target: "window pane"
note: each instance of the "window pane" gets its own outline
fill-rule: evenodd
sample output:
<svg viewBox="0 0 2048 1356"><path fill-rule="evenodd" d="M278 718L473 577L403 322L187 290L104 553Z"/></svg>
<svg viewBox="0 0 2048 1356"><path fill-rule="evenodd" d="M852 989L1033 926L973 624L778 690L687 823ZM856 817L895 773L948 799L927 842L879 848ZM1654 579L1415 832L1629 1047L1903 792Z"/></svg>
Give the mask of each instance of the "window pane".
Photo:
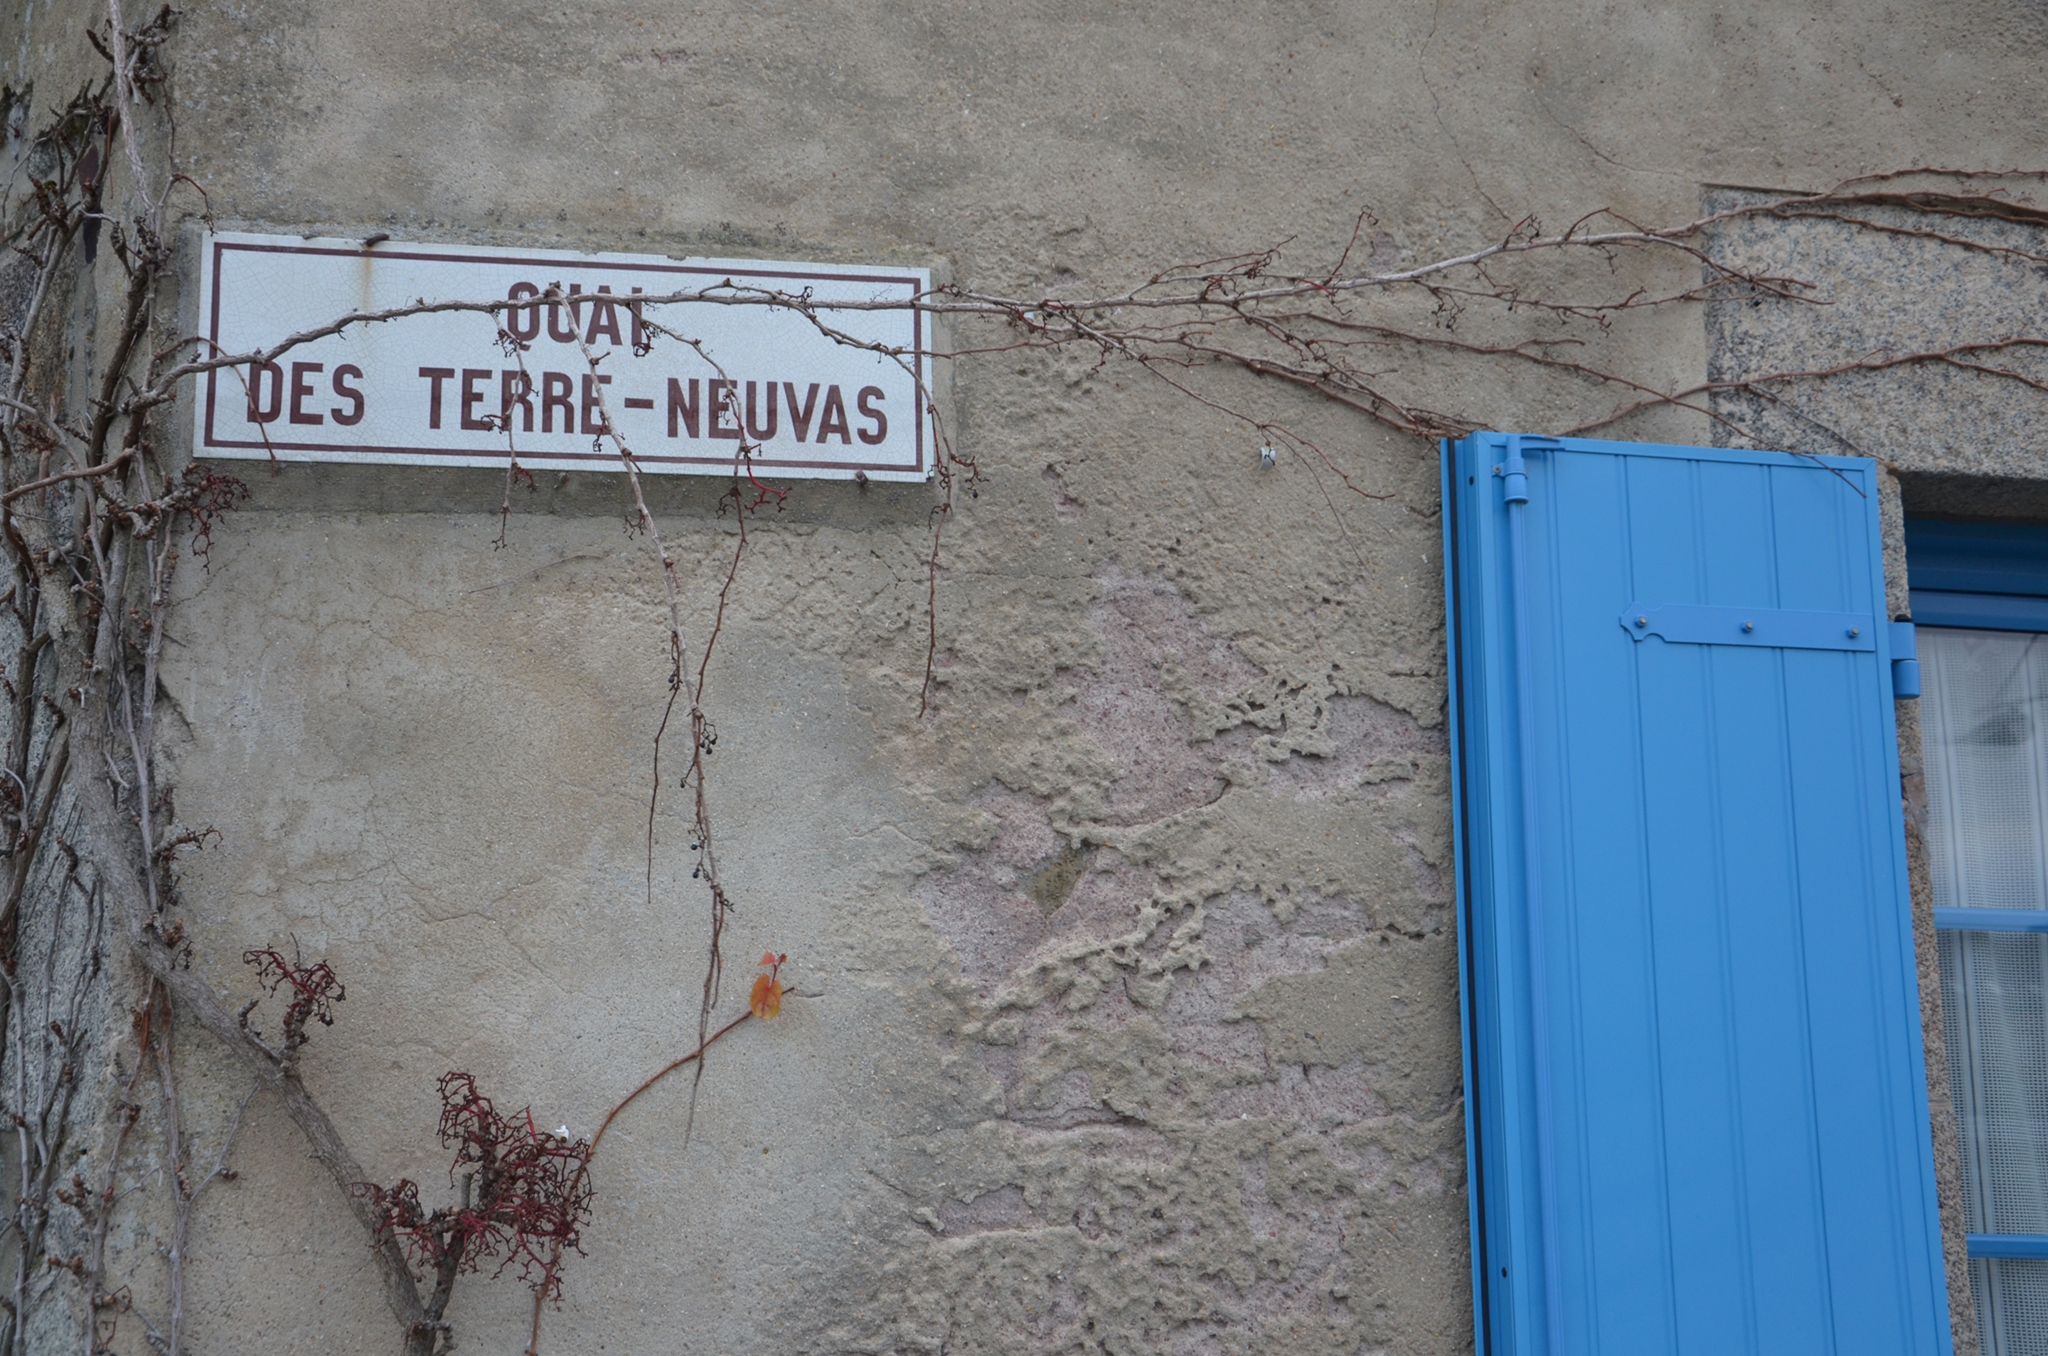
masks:
<svg viewBox="0 0 2048 1356"><path fill-rule="evenodd" d="M1964 1195L1970 1232L2048 1233L2048 936L2026 932L1944 932L1940 934L1942 993L1951 1075L1963 1156Z"/></svg>
<svg viewBox="0 0 2048 1356"><path fill-rule="evenodd" d="M2048 705L2048 648L2037 633L1928 628L1919 632L1924 678L1923 717L1929 818L1927 839L1937 907L2048 908L2048 860L2044 860L2044 823L2048 823Z"/></svg>
<svg viewBox="0 0 2048 1356"><path fill-rule="evenodd" d="M1922 713L1928 804L1926 841L1937 908L2048 909L2048 648L2037 633L1928 628L1919 631L1924 683ZM2048 934L1943 930L1939 938L1942 997L1952 1092L1960 1136L1966 1225L1970 1232L2048 1234ZM1984 1356L2048 1356L2048 1261L1976 1259L1971 1264L1972 1286Z"/></svg>
<svg viewBox="0 0 2048 1356"><path fill-rule="evenodd" d="M1985 1356L2048 1356L2048 1260L1976 1259L1970 1265L1973 1292L1980 1321L1980 1342Z"/></svg>

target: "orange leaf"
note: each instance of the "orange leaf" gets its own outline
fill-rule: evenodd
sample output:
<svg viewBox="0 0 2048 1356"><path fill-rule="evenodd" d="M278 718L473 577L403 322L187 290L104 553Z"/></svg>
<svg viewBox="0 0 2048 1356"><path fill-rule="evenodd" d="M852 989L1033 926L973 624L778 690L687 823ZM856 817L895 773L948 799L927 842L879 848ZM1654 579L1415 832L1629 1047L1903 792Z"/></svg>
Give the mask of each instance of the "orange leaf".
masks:
<svg viewBox="0 0 2048 1356"><path fill-rule="evenodd" d="M779 1012L783 989L778 979L769 975L762 975L755 979L750 999L750 1008L754 1016L763 1020L775 1018Z"/></svg>

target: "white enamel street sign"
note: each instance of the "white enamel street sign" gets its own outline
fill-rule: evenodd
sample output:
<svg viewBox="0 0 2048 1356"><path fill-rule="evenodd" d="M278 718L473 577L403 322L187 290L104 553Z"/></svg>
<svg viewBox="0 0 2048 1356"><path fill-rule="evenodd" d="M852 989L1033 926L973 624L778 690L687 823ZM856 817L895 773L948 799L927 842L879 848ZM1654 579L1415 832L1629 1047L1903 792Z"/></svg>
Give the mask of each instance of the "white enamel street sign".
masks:
<svg viewBox="0 0 2048 1356"><path fill-rule="evenodd" d="M251 363L206 374L197 391L195 453L197 457L504 468L513 453L524 468L619 471L617 448L598 437L607 408L643 471L732 475L744 436L755 475L916 481L932 475L931 435L919 382L928 379L929 321L917 310L832 311L832 300L907 299L930 288L927 270L396 243L218 233L206 236L201 273L199 328L218 354L254 353L345 314L431 301L540 298L556 283L570 301L524 305L497 317L475 312L419 315L351 328L290 351L266 368ZM715 288L728 281L737 286L813 296L827 325L902 352L903 360L833 342L800 314L779 308L692 302L646 307L633 298ZM704 352L643 328L650 322L699 341ZM500 323L525 346L514 353L497 338ZM593 375L578 340L603 357Z"/></svg>

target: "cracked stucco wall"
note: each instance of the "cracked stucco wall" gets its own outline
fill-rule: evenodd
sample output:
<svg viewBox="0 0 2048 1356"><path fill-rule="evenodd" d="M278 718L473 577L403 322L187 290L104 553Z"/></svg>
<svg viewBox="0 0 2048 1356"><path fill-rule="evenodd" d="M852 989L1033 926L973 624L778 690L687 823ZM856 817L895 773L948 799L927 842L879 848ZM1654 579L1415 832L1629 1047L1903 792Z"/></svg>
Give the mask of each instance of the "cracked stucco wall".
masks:
<svg viewBox="0 0 2048 1356"><path fill-rule="evenodd" d="M714 806L737 901L730 956L787 950L799 999L715 1052L687 1144L683 1086L645 1097L606 1142L594 1219L548 1340L579 1352L1456 1353L1471 1349L1434 450L1244 379L1219 379L1218 396L1290 420L1384 499L1326 498L1305 461L1262 472L1244 427L1125 372L1007 353L956 365L956 436L987 477L948 530L935 713L918 721L928 490L810 484L758 531L712 677ZM986 287L1085 289L1288 238L1301 258L1334 257L1361 206L1375 211L1374 259L1421 259L1496 238L1527 211L1555 223L1607 204L1643 221L1692 217L1707 183L1813 186L1888 165L2041 162L2040 16L2015 2L1912 11L1746 4L1660 10L1598 3L983 5L278 2L192 6L170 49L184 154L224 226L605 249L921 262ZM499 482L487 473L284 467L218 535L211 571L188 573L168 679L179 815L225 838L184 868L205 973L242 998L241 949L296 941L343 972L351 996L307 1054L308 1076L374 1174L440 1182L433 1081L461 1066L500 1101L579 1132L692 1036L703 923L670 793L651 897L641 878L648 743L665 692L659 588L612 477L580 473L541 486L494 551ZM238 1181L208 1199L193 1241L194 1351L379 1351L393 1344L360 1237L285 1119L259 1099L244 1132ZM1601 393L1444 367L1414 375L1440 408L1485 401L1532 428L1601 407ZM733 541L706 485L662 483L655 497L702 619ZM1646 324L1596 354L1647 381L1699 381L1728 337L1690 316ZM526 1304L514 1280L465 1280L452 1315L467 1350L521 1350ZM67 3L0 20L17 76L68 63L89 6ZM193 1130L213 1134L244 1088L200 1038L184 1042ZM1709 440L1704 420L1646 415L1613 436ZM119 1254L136 1286L156 1273L146 1233Z"/></svg>

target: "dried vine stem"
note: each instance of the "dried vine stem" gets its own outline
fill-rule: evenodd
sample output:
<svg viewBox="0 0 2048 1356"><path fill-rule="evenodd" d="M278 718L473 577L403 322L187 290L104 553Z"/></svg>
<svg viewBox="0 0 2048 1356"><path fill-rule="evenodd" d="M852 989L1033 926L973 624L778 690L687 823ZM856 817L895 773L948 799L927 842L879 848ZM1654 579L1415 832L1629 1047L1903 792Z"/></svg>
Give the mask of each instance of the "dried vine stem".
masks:
<svg viewBox="0 0 2048 1356"><path fill-rule="evenodd" d="M715 746L716 734L702 706L709 665L724 625L727 604L748 545L747 518L769 500L780 506L787 492L762 488L750 503L740 489L740 473L753 480L748 460L759 447L742 438L735 453L734 485L721 500L721 512L730 504L737 526L737 536L694 676L688 670L675 562L648 507L637 460L614 419L603 383L593 381L604 438L612 443L632 488L640 528L648 537L659 559L668 605L671 667L668 698L653 739L646 849L647 904L652 908L656 818L661 789L660 757L662 743L679 696L685 697L692 755L682 784L693 789L693 877L704 882L709 908L705 969L698 1018L698 1055L709 1045L709 1025L719 997L723 968L722 932L733 907L718 871L706 785L705 761ZM594 379L604 355L596 354L578 326L573 326L579 351ZM701 1085L703 1062L699 1057L684 1132L686 1142L693 1127L697 1093ZM543 299L554 304L569 304L559 284L551 284ZM730 380L723 389L738 426L744 430ZM729 376L696 341L685 339L723 378ZM501 342L518 344L501 326Z"/></svg>
<svg viewBox="0 0 2048 1356"><path fill-rule="evenodd" d="M6 815L9 867L0 964L9 1003L10 1104L23 1190L14 1219L18 1267L5 1329L7 1349L25 1351L29 1312L57 1276L77 1278L88 1349L112 1338L97 1315L130 1311L130 1297L100 1293L106 1233L115 1205L141 1187L119 1188L120 1150L136 1120L131 1092L145 1060L155 1059L166 1112L159 1129L173 1174L166 1319L145 1324L158 1347L174 1352L183 1344L186 1244L191 1213L206 1185L226 1175L226 1153L197 1183L188 1180L170 1030L175 1019L193 1021L238 1055L295 1120L371 1238L406 1351L423 1356L453 1340L443 1317L454 1275L438 1265L424 1295L386 1218L356 1187L367 1177L299 1076L298 1057L333 975L270 951L250 953L271 989L286 998L283 1039L274 1047L188 970L194 936L172 914L177 895L167 871L177 850L204 845L209 831L177 832L169 799L155 785L156 707L166 617L187 531L203 547L214 519L239 497L236 483L197 467L176 470L161 458L151 428L185 344L150 340L170 255L158 224L176 173L165 173L160 194L146 181L132 119L161 80L146 63L168 30L168 12L139 34L114 22L101 45L114 68L25 150L32 190L10 225L9 245L36 269L33 295L2 331L7 381L0 399L0 532L15 585L5 600L14 635L6 682L11 705L0 812ZM101 920L105 919L149 979L114 1159L97 1194L67 1189L59 1178L88 1038L79 1011L102 993ZM56 316L92 274L78 250L104 220L105 167L117 137L130 154L138 212L110 232L125 281L121 310L83 422L67 417L61 366L38 356L62 335ZM700 863L711 875L717 920L726 906L717 883L702 765L715 737L700 700L722 607L695 670L688 668L676 563L645 500L628 448L620 453L662 572L669 603L673 688L689 696ZM41 950L42 982L24 997L17 917L25 901L59 910L38 922L51 934L81 933L67 954L54 938ZM44 1268L44 1236L66 1208L91 1224L92 1251ZM69 805L71 836L50 849L45 833L57 805ZM730 596L745 545L745 523L720 596ZM545 1256L546 1289L556 1284L560 1249ZM718 969L715 944L705 992L715 1002ZM733 498L743 515L764 503Z"/></svg>
<svg viewBox="0 0 2048 1356"><path fill-rule="evenodd" d="M156 423L198 375L276 358L328 335L438 312L477 312L499 326L518 300L447 299L342 315L260 351L230 354L167 332L157 308L172 262L163 222L174 191L195 185L176 172L160 51L171 30L168 9L132 30L110 0L105 76L65 104L20 148L4 204L8 276L22 304L0 320L0 650L0 856L0 995L5 1020L0 1099L20 1190L7 1224L15 1246L0 1351L26 1353L31 1309L68 1302L91 1350L131 1300L102 1293L105 1242L114 1210L143 1184L121 1187L121 1152L139 1118L117 1105L113 1156L93 1191L64 1169L82 1113L78 1072L92 1057L94 1004L138 1011L121 1099L130 1108L146 1060L157 1067L173 1226L163 1323L144 1322L167 1351L183 1344L186 1227L207 1183L226 1179L238 1112L209 1174L189 1182L170 1032L189 1020L232 1052L293 1119L363 1225L408 1356L429 1356L452 1340L444 1316L453 1280L437 1260L425 1294L386 1213L355 1189L367 1176L298 1074L310 1012L285 1011L285 1040L271 1047L190 970L192 947L214 943L179 918L172 860L207 837L181 828L155 770L158 673L177 568L238 495L233 481L170 461L158 448ZM1157 270L1135 285L1079 300L948 286L905 301L845 302L727 284L641 298L645 310L703 305L773 308L800 316L831 341L897 362L924 384L918 355L863 339L838 325L839 313L912 308L967 326L949 359L1035 351L1138 366L1190 400L1248 426L1354 497L1378 496L1358 467L1208 381L1209 369L1236 369L1311 393L1400 432L1434 438L1501 421L1493 410L1435 411L1428 392L1376 370L1392 356L1428 351L1620 394L1583 432L1657 405L1713 412L1700 398L1738 393L1771 399L1790 387L1906 365L1942 366L2042 393L2044 381L1999 358L2048 348L2048 333L1991 334L1952 346L1662 388L1586 356L1586 344L1636 316L1738 294L1790 305L1824 301L1823 281L1736 270L1715 258L1710 233L1745 219L1813 219L2030 265L2048 252L1973 238L1964 223L2044 228L2048 213L2000 193L1998 176L1925 167L1737 205L1672 227L1647 227L1596 212L1553 234L1527 219L1499 240L1394 271L1353 267L1369 215L1327 269L1293 272L1276 249ZM720 932L731 905L720 877L705 770L716 737L704 693L749 543L749 518L785 493L760 485L744 442L724 501L739 526L694 667L687 660L687 613L678 562L648 505L637 460L602 412L663 583L670 691L654 748L647 883L651 903L661 740L680 701L690 736L693 850L711 914L696 1047L614 1106L588 1147L652 1083L688 1064L747 1018L712 1029L722 971ZM939 456L926 569L927 639L921 713L935 682L940 544L958 484L973 489L978 469L951 446L926 389ZM89 390L72 390L60 361L66 313L112 259L121 287ZM1616 280L1625 259L1699 270L1700 283L1657 290ZM558 1283L567 1237L547 1234L530 1351L538 1352L540 1303ZM140 994L117 990L109 939L146 978ZM118 143L127 178L125 217L106 206ZM501 535L520 473L508 426L508 472ZM679 323L655 330L716 361ZM576 1199L590 1185L588 1156L571 1173ZM1513 331L1533 316L1551 327L1534 337ZM606 356L581 345L593 373Z"/></svg>
<svg viewBox="0 0 2048 1356"><path fill-rule="evenodd" d="M1330 268L1310 275L1285 271L1280 249L1168 267L1127 289L1086 298L1009 295L950 285L910 298L819 300L805 293L723 283L636 298L648 311L675 305L762 307L799 314L834 343L906 362L916 356L897 346L861 338L832 323L831 314L918 310L934 316L1002 321L1011 331L1004 341L959 347L946 358L1035 349L1078 349L1158 368L1222 361L1300 381L1401 431L1433 437L1462 435L1485 421L1478 411L1455 415L1429 411L1379 388L1349 352L1360 341L1426 346L1486 358L1531 362L1630 385L1616 373L1591 365L1544 363L1545 349L1579 341L1563 337L1496 343L1460 339L1454 325L1473 306L1585 322L1606 330L1622 315L1741 294L1812 302L1820 285L1810 279L1735 269L1713 258L1704 244L1713 229L1753 218L1830 220L1877 232L1919 235L1984 255L2033 259L2032 253L1951 233L1896 227L1866 215L1887 208L1945 218L1980 219L2039 227L2048 224L2048 211L1993 193L1911 191L1883 186L1928 177L1983 176L1977 172L1924 167L1850 179L1823 192L1775 197L1722 209L1669 228L1638 227L1602 209L1551 235L1527 217L1495 243L1395 271L1351 272L1351 256L1371 214L1362 214L1343 253ZM1699 285L1652 295L1637 285L1616 296L1558 297L1498 274L1499 264L1546 257L1593 261L1608 270L1626 255L1676 256L1706 273ZM162 403L188 378L217 368L272 361L293 349L359 325L385 323L417 315L472 311L501 316L531 299L444 299L348 313L256 351L198 356L167 368L157 386L134 394L135 405ZM1440 324L1432 331L1361 318L1349 303L1400 295L1424 300ZM1807 373L1755 373L1751 382L1791 381ZM2004 178L2048 178L2048 172L2011 171ZM1684 399L1684 391L1662 392L1665 403ZM1590 229L1604 219L1620 223L1620 229Z"/></svg>
<svg viewBox="0 0 2048 1356"><path fill-rule="evenodd" d="M363 1175L297 1077L248 1034L186 965L185 925L170 917L171 804L154 783L155 705L166 611L186 532L204 537L238 487L195 467L176 472L160 457L147 412L131 396L159 376L170 354L151 348L156 303L172 257L157 225L176 175L131 186L137 212L117 221L102 208L114 138L121 136L139 168L138 106L159 100L164 74L154 58L172 23L167 9L136 31L114 21L101 44L112 66L14 154L24 193L5 202L9 270L29 276L22 305L0 325L5 400L0 402L0 541L9 574L6 751L8 895L0 921L0 973L6 977L6 1112L16 1131L15 1275L0 1347L26 1353L35 1311L68 1304L81 1316L87 1349L107 1338L97 1314L117 1314L125 1302L99 1290L108 1215L128 1193L115 1186L132 1113L116 1109L119 1131L100 1191L66 1201L60 1171L82 1129L76 1103L89 1040L108 1041L109 1027L89 1028L85 1009L121 1003L104 953L102 920L160 989L135 1001L152 1018L136 1028L136 1072L176 1010L222 1039L276 1093L340 1182ZM63 312L110 256L121 271L123 297L76 421L62 368ZM183 1341L183 1227L200 1188L175 1188L167 1345ZM394 1250L382 1250L388 1297L403 1322L418 1316L418 1297ZM87 1225L93 1260L50 1253L45 1239L74 1230L67 1217ZM64 834L50 832L58 807L67 815ZM42 973L26 968L32 935ZM78 1286L71 1300L55 1289L69 1276Z"/></svg>
<svg viewBox="0 0 2048 1356"><path fill-rule="evenodd" d="M174 1047L175 1026L165 991L157 985L145 1010L143 1042L157 1075L161 1096L159 1119L163 1140L165 1177L172 1194L172 1220L164 1251L167 1270L168 1311L160 1330L151 1323L152 1340L163 1356L182 1356L185 1327L185 1298L184 1275L192 1212L211 1184L237 1176L227 1165L248 1106L260 1086L253 1083L227 1121L211 1167L194 1181L189 1149L185 1138ZM147 1014L161 1009L161 1020L149 1022ZM118 1167L118 1152L108 1170Z"/></svg>
<svg viewBox="0 0 2048 1356"><path fill-rule="evenodd" d="M696 1049L664 1066L646 1079L610 1108L590 1141L579 1171L578 1187L587 1182L589 1166L611 1125L641 1095L682 1067L693 1064L701 1071L705 1054L709 1047L752 1018L755 1014L751 1010L735 1018L704 1038ZM548 1296L537 1288L534 1295L529 1344L523 1356L539 1356L541 1328ZM549 1275L558 1275L564 1245L558 1242L548 1263Z"/></svg>
<svg viewBox="0 0 2048 1356"><path fill-rule="evenodd" d="M2041 335L1985 335L1948 348L1880 356L1832 368L1758 372L1706 383L1663 387L1586 355L1586 348L1632 315L1735 296L1824 304L1822 281L1731 267L1708 248L1712 232L1750 219L1816 220L1925 239L1987 258L2030 261L2037 252L1937 228L1942 221L1981 221L2035 228L2048 224L2048 211L1976 185L1983 179L2040 179L2035 171L2000 174L1920 167L1850 179L1821 192L1776 196L1724 208L1671 227L1646 227L1601 210L1548 234L1530 217L1490 244L1395 270L1355 270L1351 262L1372 215L1360 214L1338 258L1311 274L1286 269L1279 249L1164 268L1130 287L1089 297L1023 296L949 285L911 298L821 301L810 294L724 282L638 298L644 313L689 306L761 307L799 315L831 342L889 359L920 378L916 354L853 334L834 321L837 314L910 310L996 327L938 357L958 359L1026 351L1082 353L1099 364L1131 363L1188 399L1247 426L1270 445L1283 446L1311 471L1341 530L1349 532L1324 475L1353 497L1383 498L1310 436L1206 384L1204 369L1231 368L1280 381L1355 411L1394 431L1430 438L1455 437L1500 419L1487 409L1439 410L1383 370L1417 354L1525 369L1619 395L1606 409L1561 432L1589 434L1652 407L1679 407L1740 431L1699 397L1745 393L1769 402L1790 386L1889 366L1942 365L2031 386L2038 381L1988 358L2037 345ZM218 368L273 361L294 348L362 326L450 312L483 312L497 321L532 299L444 298L342 315L259 350L226 355L191 340L185 357L128 398L135 409L169 401L182 381ZM935 675L940 538L954 505L956 469L974 486L978 470L954 450L933 413L939 486L927 563L927 661L919 714L927 707ZM1657 291L1618 280L1626 260L1698 269L1700 283ZM657 535L674 639L682 630L672 564ZM1541 334L1472 335L1473 329L1521 329L1537 317L1549 324ZM629 451L621 447L645 526L650 523ZM650 320L649 329L693 346L710 361L697 340ZM1566 292L1540 271L1586 273ZM1881 217L1884 212L1914 214L1930 224L1904 227ZM602 361L580 340L586 362Z"/></svg>

